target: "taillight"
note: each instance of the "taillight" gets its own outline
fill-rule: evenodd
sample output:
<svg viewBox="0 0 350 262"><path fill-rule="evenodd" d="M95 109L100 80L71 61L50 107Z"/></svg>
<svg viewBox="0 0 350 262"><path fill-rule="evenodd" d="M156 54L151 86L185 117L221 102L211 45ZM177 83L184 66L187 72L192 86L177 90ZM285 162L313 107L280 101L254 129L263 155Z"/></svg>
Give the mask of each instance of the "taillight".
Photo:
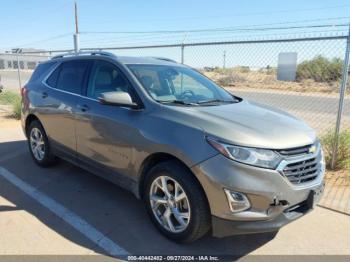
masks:
<svg viewBox="0 0 350 262"><path fill-rule="evenodd" d="M25 86L21 88L21 94L22 98L25 98L27 94L28 90L26 86Z"/></svg>

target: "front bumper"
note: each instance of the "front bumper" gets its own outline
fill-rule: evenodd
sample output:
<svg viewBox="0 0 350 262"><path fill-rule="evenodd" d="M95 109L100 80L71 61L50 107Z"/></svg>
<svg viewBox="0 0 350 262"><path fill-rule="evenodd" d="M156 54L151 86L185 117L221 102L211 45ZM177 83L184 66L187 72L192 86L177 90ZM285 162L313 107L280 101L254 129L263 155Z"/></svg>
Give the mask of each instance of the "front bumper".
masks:
<svg viewBox="0 0 350 262"><path fill-rule="evenodd" d="M323 192L324 186L323 183L320 187L315 190L311 190L307 199L300 203L294 206L285 208L281 213L272 219L268 220L250 221L235 221L219 218L215 216L212 216L212 226L213 236L218 237L223 237L232 235L271 232L278 231L282 227L287 224L297 219L311 211L319 200Z"/></svg>
<svg viewBox="0 0 350 262"><path fill-rule="evenodd" d="M211 211L212 219L213 235L219 237L237 234L242 234L264 232L276 231L281 227L309 212L322 196L324 185L324 170L321 169L316 179L298 185L292 184L289 180L276 170L271 170L250 166L233 161L221 155L217 155L192 168L193 171L203 187L206 193ZM234 191L244 193L250 201L251 207L246 211L235 213L231 212L226 196L224 192L224 188Z"/></svg>

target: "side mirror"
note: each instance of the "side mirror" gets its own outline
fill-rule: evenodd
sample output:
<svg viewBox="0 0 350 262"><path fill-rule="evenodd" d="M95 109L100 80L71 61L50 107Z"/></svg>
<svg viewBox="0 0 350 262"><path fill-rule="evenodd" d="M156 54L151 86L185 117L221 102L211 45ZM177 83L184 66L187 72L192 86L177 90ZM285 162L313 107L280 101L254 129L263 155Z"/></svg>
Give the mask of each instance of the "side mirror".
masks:
<svg viewBox="0 0 350 262"><path fill-rule="evenodd" d="M100 99L99 97L99 102L104 105L112 105L124 107L134 108L138 108L138 105L132 101L132 99L128 92L106 92L104 93L102 93Z"/></svg>

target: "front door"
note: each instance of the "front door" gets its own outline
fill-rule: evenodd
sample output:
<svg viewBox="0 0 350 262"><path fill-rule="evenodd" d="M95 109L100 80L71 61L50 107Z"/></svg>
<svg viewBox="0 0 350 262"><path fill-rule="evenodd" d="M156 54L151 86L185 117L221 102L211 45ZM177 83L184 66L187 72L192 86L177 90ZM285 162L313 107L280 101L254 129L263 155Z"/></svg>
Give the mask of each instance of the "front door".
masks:
<svg viewBox="0 0 350 262"><path fill-rule="evenodd" d="M78 158L86 165L91 165L113 171L119 174L128 175L128 171L133 162L132 158L135 142L135 138L139 137L139 131L134 124L138 122L142 117L142 112L128 108L100 104L98 99L102 93L107 92L119 91L128 92L133 98L133 92L130 83L117 66L109 62L102 60L96 60L92 66L85 96L81 97L78 103L77 124L76 129Z"/></svg>

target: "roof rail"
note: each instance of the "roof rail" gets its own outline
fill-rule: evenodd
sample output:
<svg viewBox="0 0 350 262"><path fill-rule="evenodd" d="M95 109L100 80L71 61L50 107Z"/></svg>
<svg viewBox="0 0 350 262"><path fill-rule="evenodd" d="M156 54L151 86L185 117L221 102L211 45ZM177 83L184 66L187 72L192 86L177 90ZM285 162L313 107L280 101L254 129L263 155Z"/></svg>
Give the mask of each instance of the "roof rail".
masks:
<svg viewBox="0 0 350 262"><path fill-rule="evenodd" d="M175 61L175 60L163 57L152 57L152 58L165 61L177 63L177 61Z"/></svg>
<svg viewBox="0 0 350 262"><path fill-rule="evenodd" d="M96 55L112 57L116 57L116 55L110 52L100 51L86 51L82 52L77 52L79 53L71 52L58 55L55 56L50 59L55 59L67 57L81 56L88 55Z"/></svg>

